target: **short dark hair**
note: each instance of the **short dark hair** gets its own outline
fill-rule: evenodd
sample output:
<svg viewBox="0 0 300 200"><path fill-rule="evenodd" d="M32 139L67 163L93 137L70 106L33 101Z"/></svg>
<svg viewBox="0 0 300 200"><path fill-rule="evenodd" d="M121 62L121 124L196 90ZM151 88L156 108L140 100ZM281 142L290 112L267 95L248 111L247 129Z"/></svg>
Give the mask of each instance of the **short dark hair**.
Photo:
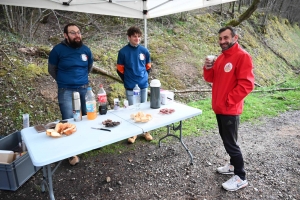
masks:
<svg viewBox="0 0 300 200"><path fill-rule="evenodd" d="M80 31L81 31L79 26L73 23L71 23L67 24L64 28L64 33L68 34L68 27L72 26L76 26L79 30Z"/></svg>
<svg viewBox="0 0 300 200"><path fill-rule="evenodd" d="M129 37L135 34L139 34L137 35L142 36L142 32L138 27L134 26L130 27L127 31L127 36L129 36Z"/></svg>
<svg viewBox="0 0 300 200"><path fill-rule="evenodd" d="M228 26L221 28L218 32L219 34L227 30L230 30L231 32L232 37L234 37L237 33L236 29L230 26Z"/></svg>

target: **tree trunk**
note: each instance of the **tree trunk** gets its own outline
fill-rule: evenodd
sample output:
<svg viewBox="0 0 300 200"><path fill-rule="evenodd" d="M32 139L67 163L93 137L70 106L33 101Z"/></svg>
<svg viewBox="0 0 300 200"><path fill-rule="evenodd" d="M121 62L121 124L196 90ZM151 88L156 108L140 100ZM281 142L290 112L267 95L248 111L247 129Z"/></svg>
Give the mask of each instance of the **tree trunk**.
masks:
<svg viewBox="0 0 300 200"><path fill-rule="evenodd" d="M239 16L237 20L232 20L228 23L226 24L229 26L235 26L233 27L237 26L245 20L247 20L257 8L259 3L260 3L260 0L254 0L250 7L242 14Z"/></svg>
<svg viewBox="0 0 300 200"><path fill-rule="evenodd" d="M235 0L232 4L232 14L234 14L234 13L235 9L234 11L235 5Z"/></svg>
<svg viewBox="0 0 300 200"><path fill-rule="evenodd" d="M94 73L98 73L109 77L121 83L123 83L123 82L120 78L108 73L108 72L101 69L99 67L93 66L92 70Z"/></svg>

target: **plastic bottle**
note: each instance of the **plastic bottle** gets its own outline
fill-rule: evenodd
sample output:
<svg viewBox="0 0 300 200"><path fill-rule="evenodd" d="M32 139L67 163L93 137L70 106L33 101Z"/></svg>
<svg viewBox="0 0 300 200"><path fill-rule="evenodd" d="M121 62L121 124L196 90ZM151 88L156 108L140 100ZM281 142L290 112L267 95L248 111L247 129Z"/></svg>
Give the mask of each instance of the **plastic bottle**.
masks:
<svg viewBox="0 0 300 200"><path fill-rule="evenodd" d="M93 92L91 87L89 87L88 86L87 91L85 98L86 102L87 118L88 120L92 120L96 118L97 117L96 102L95 96Z"/></svg>
<svg viewBox="0 0 300 200"><path fill-rule="evenodd" d="M100 88L98 92L97 96L99 107L99 114L102 115L106 114L107 112L107 96L102 84L100 84Z"/></svg>
<svg viewBox="0 0 300 200"><path fill-rule="evenodd" d="M28 128L29 126L29 114L27 113L25 114L23 114L23 128ZM27 150L27 148L25 143L22 137L21 138L21 146L22 152L28 151Z"/></svg>
<svg viewBox="0 0 300 200"><path fill-rule="evenodd" d="M133 104L136 109L139 109L141 101L141 98L140 89L138 85L137 83L133 90Z"/></svg>

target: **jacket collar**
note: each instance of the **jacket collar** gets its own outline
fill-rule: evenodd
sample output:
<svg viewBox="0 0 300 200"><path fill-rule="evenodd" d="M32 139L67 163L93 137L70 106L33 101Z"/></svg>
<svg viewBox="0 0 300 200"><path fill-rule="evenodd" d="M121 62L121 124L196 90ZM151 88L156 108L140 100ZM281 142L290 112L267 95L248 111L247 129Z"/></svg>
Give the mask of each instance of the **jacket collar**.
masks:
<svg viewBox="0 0 300 200"><path fill-rule="evenodd" d="M129 42L128 41L128 45L131 47L135 48L139 46L139 44L135 46L133 45Z"/></svg>
<svg viewBox="0 0 300 200"><path fill-rule="evenodd" d="M234 54L240 49L240 46L237 41L235 44L228 49L221 52L227 57L228 56L230 56Z"/></svg>

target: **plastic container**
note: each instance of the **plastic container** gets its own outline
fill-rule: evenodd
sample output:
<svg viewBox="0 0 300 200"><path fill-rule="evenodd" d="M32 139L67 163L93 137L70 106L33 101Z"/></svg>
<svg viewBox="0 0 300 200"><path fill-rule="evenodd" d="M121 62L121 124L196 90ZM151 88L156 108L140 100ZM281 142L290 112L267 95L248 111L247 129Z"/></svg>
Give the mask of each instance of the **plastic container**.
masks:
<svg viewBox="0 0 300 200"><path fill-rule="evenodd" d="M95 96L93 92L91 87L89 87L88 86L87 91L85 98L86 102L87 118L89 120L93 120L97 117L96 102Z"/></svg>
<svg viewBox="0 0 300 200"><path fill-rule="evenodd" d="M159 80L157 79L153 79L150 83L150 108L156 109L160 108L161 104L160 92L160 88L161 84Z"/></svg>
<svg viewBox="0 0 300 200"><path fill-rule="evenodd" d="M107 96L102 84L100 84L100 88L98 92L97 96L99 107L99 114L101 115L105 115L107 112Z"/></svg>
<svg viewBox="0 0 300 200"><path fill-rule="evenodd" d="M137 83L133 90L133 104L136 109L139 109L140 108L141 98L140 89L138 85Z"/></svg>
<svg viewBox="0 0 300 200"><path fill-rule="evenodd" d="M171 103L174 102L174 92L172 92L167 90L163 90L160 92L161 98L161 103L162 105L166 105Z"/></svg>
<svg viewBox="0 0 300 200"><path fill-rule="evenodd" d="M32 163L31 159L28 153L25 153L25 154L19 157L15 160L9 164L0 164L0 189L3 190L8 190L15 191L22 185L33 175L42 167L35 167ZM15 149L19 149L19 142L21 142L21 132L17 131L1 139L0 140L0 146L1 150L7 150L14 151Z"/></svg>

